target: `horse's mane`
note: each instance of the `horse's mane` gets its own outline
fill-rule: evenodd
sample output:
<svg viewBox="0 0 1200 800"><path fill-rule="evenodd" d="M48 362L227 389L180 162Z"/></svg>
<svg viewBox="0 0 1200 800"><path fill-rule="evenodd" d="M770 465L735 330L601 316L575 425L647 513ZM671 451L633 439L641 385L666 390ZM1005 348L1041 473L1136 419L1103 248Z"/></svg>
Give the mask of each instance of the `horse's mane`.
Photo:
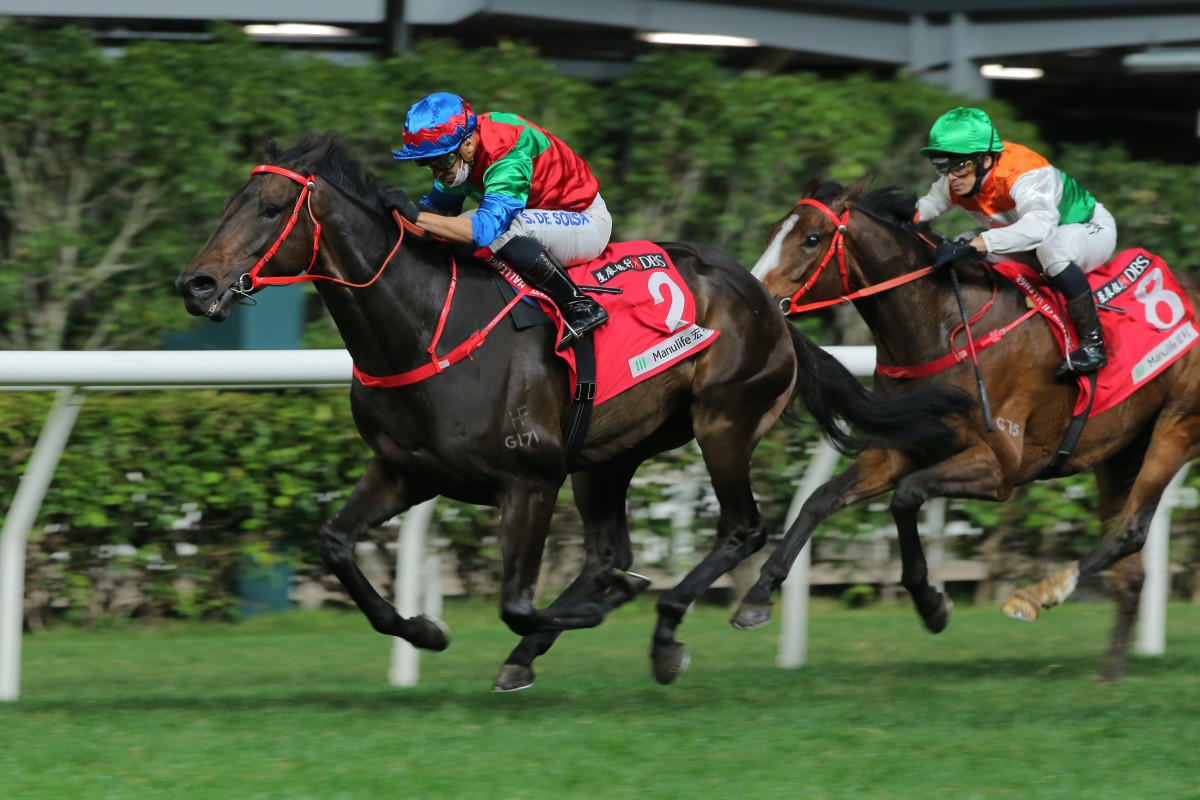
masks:
<svg viewBox="0 0 1200 800"><path fill-rule="evenodd" d="M898 229L911 237L922 234L930 238L931 232L929 222L912 223L916 212L917 194L896 185L887 185L849 198L855 209L886 225ZM825 203L845 191L845 187L833 180L825 180L812 193L812 198Z"/></svg>
<svg viewBox="0 0 1200 800"><path fill-rule="evenodd" d="M855 208L884 223L910 230L912 221L916 211L917 195L898 186L885 186L873 190L859 197L854 203Z"/></svg>
<svg viewBox="0 0 1200 800"><path fill-rule="evenodd" d="M323 133L312 132L303 137L299 143L280 154L273 163L290 163L303 164L308 170L334 184L340 191L368 207L382 210L382 198L373 174L357 159L352 156L347 145L339 132L330 130Z"/></svg>

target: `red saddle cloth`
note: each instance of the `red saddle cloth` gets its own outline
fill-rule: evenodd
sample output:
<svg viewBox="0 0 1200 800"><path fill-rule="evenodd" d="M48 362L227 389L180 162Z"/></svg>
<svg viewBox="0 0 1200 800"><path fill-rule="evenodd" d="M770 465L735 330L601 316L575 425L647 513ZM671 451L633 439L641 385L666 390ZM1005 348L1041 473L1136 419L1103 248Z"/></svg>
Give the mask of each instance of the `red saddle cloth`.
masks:
<svg viewBox="0 0 1200 800"><path fill-rule="evenodd" d="M596 260L569 268L572 279L579 285L622 289L622 294L590 294L610 314L609 320L590 334L594 339L597 367L597 390L594 402L598 405L678 362L703 350L718 337L719 332L697 325L694 297L666 252L656 244L645 241L612 243ZM572 349L558 354L569 363L572 394L576 383L575 353ZM549 301L539 298L543 308L555 320L561 336L562 323L557 311Z"/></svg>
<svg viewBox="0 0 1200 800"><path fill-rule="evenodd" d="M1162 259L1146 250L1135 248L1120 252L1105 265L1088 274L1094 297L1101 306L1120 309L1125 313L1111 311L1101 307L1099 312L1109 363L1097 373L1096 391L1089 416L1097 415L1120 403L1187 352L1200 340L1193 306ZM991 266L1018 286L1045 317L1065 354L1064 325L1072 325L1068 317L1060 316L1053 292L1035 270L1019 262L1003 261ZM1081 391L1075 409L1076 415L1086 409L1091 390L1089 381L1081 377L1079 383Z"/></svg>

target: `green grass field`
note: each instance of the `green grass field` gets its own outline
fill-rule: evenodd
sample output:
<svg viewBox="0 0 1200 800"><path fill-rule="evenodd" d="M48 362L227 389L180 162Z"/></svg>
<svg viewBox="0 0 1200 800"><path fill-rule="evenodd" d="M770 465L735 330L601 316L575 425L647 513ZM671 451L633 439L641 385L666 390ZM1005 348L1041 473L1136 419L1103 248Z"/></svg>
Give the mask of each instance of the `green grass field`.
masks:
<svg viewBox="0 0 1200 800"><path fill-rule="evenodd" d="M1115 687L1094 679L1112 612L1108 604L1072 605L1052 611L1032 627L1004 619L994 608L958 609L946 633L930 637L906 604L853 611L818 602L811 615L809 663L798 671L775 668L778 624L750 634L732 630L724 608L697 606L680 632L693 656L692 668L672 687L657 686L650 677L647 654L654 609L647 600L615 613L600 629L566 634L540 663L535 688L508 696L489 693L492 675L515 640L490 606L451 603L443 616L455 632L449 651L423 656L421 684L397 690L385 681L391 642L373 632L357 613L298 613L256 618L236 626L181 624L90 633L64 629L25 638L22 700L0 706L0 796L3 800L121 798L315 798L483 798L829 798L1088 798L1200 798L1200 607L1171 606L1166 657L1133 659L1128 679Z"/></svg>

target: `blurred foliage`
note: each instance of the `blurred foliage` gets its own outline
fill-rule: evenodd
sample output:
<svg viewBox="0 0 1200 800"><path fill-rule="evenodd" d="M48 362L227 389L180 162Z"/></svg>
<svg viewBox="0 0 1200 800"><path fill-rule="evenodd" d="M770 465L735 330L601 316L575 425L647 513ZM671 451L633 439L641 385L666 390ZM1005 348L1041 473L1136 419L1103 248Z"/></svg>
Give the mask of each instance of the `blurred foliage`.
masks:
<svg viewBox="0 0 1200 800"><path fill-rule="evenodd" d="M0 347L15 349L158 348L167 333L187 323L171 283L215 226L225 199L245 178L271 136L286 147L311 130L339 129L384 184L424 192L427 174L391 159L408 105L431 90L455 91L469 98L475 108L515 111L557 133L590 161L615 217L615 237L707 241L752 264L759 255L768 225L790 208L812 174L925 190L934 175L917 155L931 120L964 99L906 77L885 81L863 75L830 81L810 74L728 74L703 52L661 51L636 62L625 76L606 84L565 77L528 47L509 44L470 51L442 42L426 43L389 59L349 66L312 54L254 45L232 26L215 25L212 43L137 42L115 54L102 51L82 30L38 31L10 23L0 27L0 274ZM161 393L89 398L41 514L31 556L40 559L60 608L85 609L98 548L129 545L105 563L144 573L151 599L145 611L191 615L230 614L230 581L240 559L272 552L271 543L287 536L297 561L316 563L315 530L342 500L368 455L355 432L344 397L325 393ZM1050 153L1033 126L999 102L983 101L1004 137L1043 151L1112 209L1120 224L1120 246L1145 245L1182 269L1200 241L1193 200L1200 186L1200 166L1131 161L1119 148L1075 145ZM1090 475L1022 488L1008 504L956 503L950 515L1004 540L1006 549L1042 560L1080 553L1100 535ZM778 426L755 453L754 485L773 530L779 531L815 433ZM0 395L0 430L8 469L0 477L0 500L7 506L50 399L39 394ZM435 534L450 543L471 575L495 568L492 511L446 503ZM672 482L699 459L693 446L654 461L632 490L635 536L668 536L670 522L643 510L670 498ZM833 516L820 533L850 535L891 525L885 502ZM341 342L315 297L305 346L338 347ZM802 331L826 341L843 340L826 317L803 321ZM716 526L712 503L701 503L694 523L702 538ZM939 222L946 234L970 225L964 214ZM982 539L964 536L958 546L977 550ZM185 572L196 585L185 592L177 578Z"/></svg>

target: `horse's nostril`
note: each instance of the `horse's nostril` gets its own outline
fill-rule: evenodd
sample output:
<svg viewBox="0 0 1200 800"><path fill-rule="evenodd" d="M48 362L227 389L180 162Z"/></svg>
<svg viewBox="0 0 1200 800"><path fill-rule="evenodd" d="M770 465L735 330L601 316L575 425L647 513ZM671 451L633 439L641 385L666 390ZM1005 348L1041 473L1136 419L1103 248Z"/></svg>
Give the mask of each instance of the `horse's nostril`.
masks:
<svg viewBox="0 0 1200 800"><path fill-rule="evenodd" d="M183 287L185 292L195 298L205 298L211 295L216 289L216 280L207 276L193 276L185 281Z"/></svg>

